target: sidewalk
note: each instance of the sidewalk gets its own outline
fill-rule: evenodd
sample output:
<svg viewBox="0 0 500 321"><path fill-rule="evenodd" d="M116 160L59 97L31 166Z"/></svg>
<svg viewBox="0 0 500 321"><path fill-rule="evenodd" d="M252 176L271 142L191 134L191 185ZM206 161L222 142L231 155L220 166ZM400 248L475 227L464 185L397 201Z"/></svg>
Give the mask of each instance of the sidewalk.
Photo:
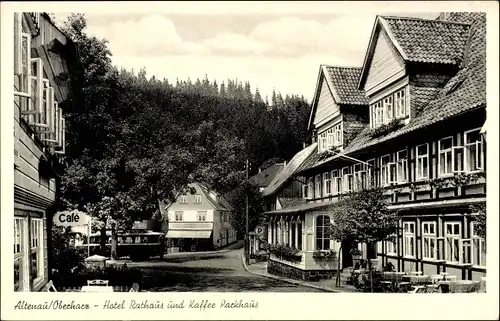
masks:
<svg viewBox="0 0 500 321"><path fill-rule="evenodd" d="M246 264L244 254L241 255L243 265L248 272L253 274L294 284L313 288L327 292L341 293L344 292L359 292L353 287L349 286L339 287L335 287L335 279L331 279L318 281L314 282L308 281L301 281L288 278L280 276L269 274L267 271L267 262L258 262L250 264L249 266Z"/></svg>

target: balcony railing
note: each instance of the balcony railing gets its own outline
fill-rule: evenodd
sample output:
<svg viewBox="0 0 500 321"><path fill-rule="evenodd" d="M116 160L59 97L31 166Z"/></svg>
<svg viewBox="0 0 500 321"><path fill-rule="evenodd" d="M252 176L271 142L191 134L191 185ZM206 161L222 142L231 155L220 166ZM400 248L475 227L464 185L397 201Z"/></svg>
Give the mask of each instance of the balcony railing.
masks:
<svg viewBox="0 0 500 321"><path fill-rule="evenodd" d="M174 230L212 230L213 228L213 223L211 222L169 222L169 229Z"/></svg>

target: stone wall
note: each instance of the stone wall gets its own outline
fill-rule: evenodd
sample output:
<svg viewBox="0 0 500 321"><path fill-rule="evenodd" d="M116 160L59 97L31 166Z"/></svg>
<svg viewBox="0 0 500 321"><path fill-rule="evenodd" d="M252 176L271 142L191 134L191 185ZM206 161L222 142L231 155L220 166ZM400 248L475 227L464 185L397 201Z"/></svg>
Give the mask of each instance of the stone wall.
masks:
<svg viewBox="0 0 500 321"><path fill-rule="evenodd" d="M323 279L328 279L333 278L335 274L335 270L304 270L270 259L269 258L267 266L267 272L271 274L285 277L297 280L310 281L315 281Z"/></svg>

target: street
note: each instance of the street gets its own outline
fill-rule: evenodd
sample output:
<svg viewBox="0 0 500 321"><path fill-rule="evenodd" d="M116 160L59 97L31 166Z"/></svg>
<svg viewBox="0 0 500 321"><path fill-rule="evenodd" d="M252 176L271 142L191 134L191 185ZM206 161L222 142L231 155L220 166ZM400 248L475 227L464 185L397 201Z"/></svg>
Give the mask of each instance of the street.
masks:
<svg viewBox="0 0 500 321"><path fill-rule="evenodd" d="M258 291L267 292L322 292L313 288L298 286L284 282L252 274L246 271L241 260L243 249L239 248L226 252L200 256L167 257L162 260L153 260L149 262L141 262L139 267L143 273L143 281L141 285L141 290L156 292L167 292L171 291L180 292L252 292ZM131 268L136 264L130 264Z"/></svg>

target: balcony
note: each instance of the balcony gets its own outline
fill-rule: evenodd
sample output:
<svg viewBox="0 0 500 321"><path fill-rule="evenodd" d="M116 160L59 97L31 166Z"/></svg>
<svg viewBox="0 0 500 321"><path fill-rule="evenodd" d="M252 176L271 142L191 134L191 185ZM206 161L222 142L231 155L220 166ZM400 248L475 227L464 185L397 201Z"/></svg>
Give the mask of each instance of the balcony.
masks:
<svg viewBox="0 0 500 321"><path fill-rule="evenodd" d="M211 222L169 222L169 230L212 230L213 228L213 223Z"/></svg>

